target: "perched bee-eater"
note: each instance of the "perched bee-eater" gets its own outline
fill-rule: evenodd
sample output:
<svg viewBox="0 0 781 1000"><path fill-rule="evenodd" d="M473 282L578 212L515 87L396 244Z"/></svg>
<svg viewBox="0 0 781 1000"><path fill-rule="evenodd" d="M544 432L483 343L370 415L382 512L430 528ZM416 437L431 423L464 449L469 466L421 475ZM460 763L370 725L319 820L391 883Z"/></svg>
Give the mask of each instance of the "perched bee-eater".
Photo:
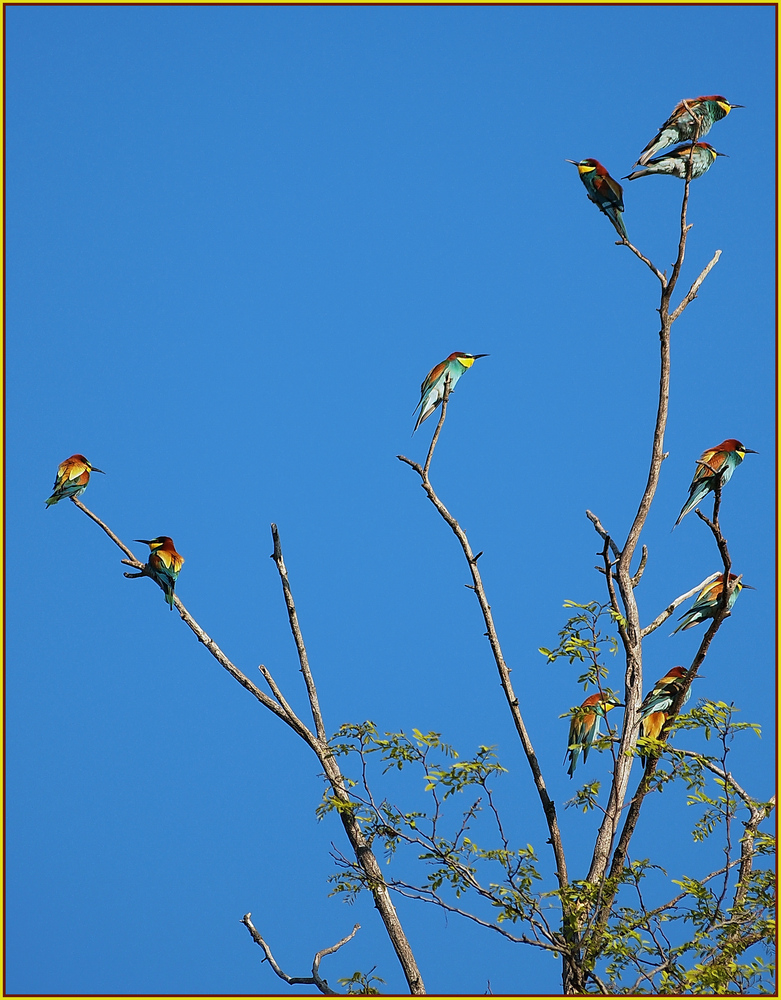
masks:
<svg viewBox="0 0 781 1000"><path fill-rule="evenodd" d="M758 452L745 447L738 439L727 439L718 445L703 452L697 462L697 467L689 489L689 497L683 507L674 526L678 525L684 516L700 504L708 492L715 490L716 485L720 483L722 487L730 480L734 471L743 460L746 454Z"/></svg>
<svg viewBox="0 0 781 1000"><path fill-rule="evenodd" d="M653 689L647 694L640 707L640 725L639 736L657 739L667 719L667 713L681 690L682 679L687 673L686 669L681 666L676 666L654 685ZM689 701L691 694L690 687L683 700L683 705ZM646 756L641 753L640 758L644 767L646 762Z"/></svg>
<svg viewBox="0 0 781 1000"><path fill-rule="evenodd" d="M580 178L586 189L588 197L609 219L622 239L628 240L627 232L623 221L622 214L624 210L623 197L623 190L620 184L611 177L606 169L597 159L588 158L580 161L566 160L577 166Z"/></svg>
<svg viewBox="0 0 781 1000"><path fill-rule="evenodd" d="M105 473L101 470L91 465L87 459L81 454L76 454L63 461L58 468L52 494L46 501L47 508L65 498L79 497L85 490L89 482L91 472Z"/></svg>
<svg viewBox="0 0 781 1000"><path fill-rule="evenodd" d="M711 618L715 617L724 587L724 579L722 574L717 580L702 589L689 609L684 615L680 616L681 623L670 635L676 634L679 630L686 630ZM755 589L749 585L739 582L735 586L728 600L727 609L731 610L742 588ZM730 584L737 579L737 574L729 573Z"/></svg>
<svg viewBox="0 0 781 1000"><path fill-rule="evenodd" d="M473 364L475 360L489 355L485 354L471 355L460 352L454 352L446 359L435 366L426 377L421 386L421 398L413 413L420 409L420 413L414 428L413 433L417 430L421 423L427 419L442 402L444 395L446 377L450 375L450 386L452 390L459 379Z"/></svg>
<svg viewBox="0 0 781 1000"><path fill-rule="evenodd" d="M624 179L632 180L644 176L654 174L665 174L672 175L685 180L690 154L692 161L692 171L691 178L696 179L702 176L712 165L718 156L728 155L716 151L710 144L703 142L698 142L677 147L669 152L649 160L644 169L634 171Z"/></svg>
<svg viewBox="0 0 781 1000"><path fill-rule="evenodd" d="M569 732L568 747L565 759L569 756L570 764L568 771L569 776L573 777L579 755L582 751L584 764L593 743L600 737L600 721L613 707L620 707L622 703L613 695L602 692L598 692L585 699L580 708L573 711Z"/></svg>
<svg viewBox="0 0 781 1000"><path fill-rule="evenodd" d="M710 95L687 100L676 105L668 120L664 123L656 137L646 146L636 163L642 165L648 163L655 154L666 147L689 140L704 138L714 123L727 116L733 108L740 108L744 106L731 104L721 95Z"/></svg>
<svg viewBox="0 0 781 1000"><path fill-rule="evenodd" d="M149 575L163 589L166 601L173 611L174 603L174 587L182 566L185 560L176 550L172 539L168 536L159 536L150 540L134 539L150 546L151 553L146 568L146 573L137 575Z"/></svg>

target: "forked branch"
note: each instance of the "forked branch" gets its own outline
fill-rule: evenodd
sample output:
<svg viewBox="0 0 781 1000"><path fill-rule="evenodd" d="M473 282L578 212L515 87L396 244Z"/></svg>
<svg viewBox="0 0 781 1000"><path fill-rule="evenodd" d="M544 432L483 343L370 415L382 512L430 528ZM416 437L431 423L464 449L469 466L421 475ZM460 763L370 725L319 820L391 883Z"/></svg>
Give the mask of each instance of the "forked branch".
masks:
<svg viewBox="0 0 781 1000"><path fill-rule="evenodd" d="M330 988L326 980L321 977L319 973L320 961L326 956L334 953L350 941L360 929L360 925L356 923L350 933L335 944L316 953L313 960L311 976L300 977L290 976L282 970L274 958L270 948L251 921L251 913L246 913L241 921L247 928L256 944L260 946L264 953L264 961L268 961L275 974L289 985L314 985L323 995L336 996L342 995Z"/></svg>

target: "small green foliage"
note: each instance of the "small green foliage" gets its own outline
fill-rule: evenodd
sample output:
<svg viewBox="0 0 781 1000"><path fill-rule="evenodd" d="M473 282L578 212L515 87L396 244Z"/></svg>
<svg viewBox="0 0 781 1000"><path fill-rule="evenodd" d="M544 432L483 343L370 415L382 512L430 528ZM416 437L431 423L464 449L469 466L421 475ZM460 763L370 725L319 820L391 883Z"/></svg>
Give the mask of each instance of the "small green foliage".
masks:
<svg viewBox="0 0 781 1000"><path fill-rule="evenodd" d="M356 970L351 977L337 979L339 984L346 988L346 995L379 995L380 991L371 985L373 983L385 983L384 979L373 975L375 966L366 974Z"/></svg>
<svg viewBox="0 0 781 1000"><path fill-rule="evenodd" d="M564 608L578 608L578 613L569 618L564 627L559 633L560 641L557 647L553 650L540 646L539 651L551 663L560 658L567 658L571 664L576 662L587 664L587 670L578 677L578 683L582 683L585 691L591 686L602 689L601 683L608 675L608 669L600 659L604 653L616 654L618 647L617 637L610 635L603 635L598 626L600 618L607 617L612 624L624 623L624 619L609 606L595 601L583 604L571 601L564 601Z"/></svg>
<svg viewBox="0 0 781 1000"><path fill-rule="evenodd" d="M601 785L601 781L595 781L586 784L576 791L575 796L571 799L565 802L565 808L581 808L584 813L594 809L597 805L597 800Z"/></svg>
<svg viewBox="0 0 781 1000"><path fill-rule="evenodd" d="M748 730L752 731L761 738L761 728L758 724L743 722L736 722L733 718L734 713L740 711L733 705L720 701L716 702L705 699L701 699L695 707L675 720L674 727L683 730L702 729L707 741L714 735L720 739L726 738L731 740L737 732Z"/></svg>

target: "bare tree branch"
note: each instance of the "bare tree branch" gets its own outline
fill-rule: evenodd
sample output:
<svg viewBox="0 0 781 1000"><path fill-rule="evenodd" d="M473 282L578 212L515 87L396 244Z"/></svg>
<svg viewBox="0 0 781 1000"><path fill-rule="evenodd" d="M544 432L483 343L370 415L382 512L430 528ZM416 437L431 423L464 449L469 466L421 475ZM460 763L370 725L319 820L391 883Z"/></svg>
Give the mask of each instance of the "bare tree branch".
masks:
<svg viewBox="0 0 781 1000"><path fill-rule="evenodd" d="M126 555L130 561L128 564L140 569L144 569L145 563L137 559L132 552L108 527L105 523L101 520L81 502L76 496L70 498L72 502L99 526Z"/></svg>
<svg viewBox="0 0 781 1000"><path fill-rule="evenodd" d="M307 653L300 627L281 547L277 525L272 523L271 528L274 545L274 551L271 557L275 563L282 584L284 597L288 613L290 627L296 646L301 670L305 683L318 739L326 742L326 732L319 705L316 689L308 660Z"/></svg>
<svg viewBox="0 0 781 1000"><path fill-rule="evenodd" d="M666 288L667 284L666 275L659 271L654 264L637 249L632 243L627 240L616 241L616 245L623 245L628 247L642 262L646 264L653 274L657 277L661 284L662 289Z"/></svg>
<svg viewBox="0 0 781 1000"><path fill-rule="evenodd" d="M565 887L568 883L566 860L554 803L548 793L538 760L521 714L518 699L514 691L510 677L510 670L505 661L489 604L478 567L478 558L483 553L474 554L465 531L439 498L430 481L428 470L432 453L431 449L424 467L400 454L397 458L414 469L421 478L421 484L435 508L457 537L466 558L473 581L472 587L478 599L486 627L486 631L508 705L534 780L547 822L557 869L556 874L560 886ZM445 404L443 400L443 411L436 433L438 437L445 415Z"/></svg>
<svg viewBox="0 0 781 1000"><path fill-rule="evenodd" d="M717 250L711 260L706 266L694 282L683 300L673 312L670 317L670 321L674 322L691 302L697 297L698 290L710 271L718 261L723 251Z"/></svg>
<svg viewBox="0 0 781 1000"><path fill-rule="evenodd" d="M189 613L175 593L174 603L182 619L222 667L264 706L271 711L303 739L316 755L334 792L341 805L338 814L358 863L364 872L376 906L401 965L412 996L425 994L425 987L413 953L392 902L378 862L365 839L353 811L346 784L326 739L313 734L297 717L285 700L275 701L257 687L236 667ZM316 691L303 642L276 526L272 525L274 544L274 560L282 582L291 628L294 635L316 725L323 726ZM146 568L105 524L79 501L75 501L78 507L102 528L129 558L123 562L141 569ZM264 666L261 671L277 697L282 695L270 674Z"/></svg>
<svg viewBox="0 0 781 1000"><path fill-rule="evenodd" d="M319 966L323 957L334 953L351 940L360 928L360 925L356 923L351 933L346 936L334 945L317 952L314 958L312 968L312 975L308 977L298 977L290 976L282 970L274 958L270 948L251 921L251 913L246 913L240 922L246 926L256 944L260 946L264 953L264 961L268 961L275 974L289 985L315 985L322 994L332 996L345 995L338 993L329 987L327 982L319 974Z"/></svg>

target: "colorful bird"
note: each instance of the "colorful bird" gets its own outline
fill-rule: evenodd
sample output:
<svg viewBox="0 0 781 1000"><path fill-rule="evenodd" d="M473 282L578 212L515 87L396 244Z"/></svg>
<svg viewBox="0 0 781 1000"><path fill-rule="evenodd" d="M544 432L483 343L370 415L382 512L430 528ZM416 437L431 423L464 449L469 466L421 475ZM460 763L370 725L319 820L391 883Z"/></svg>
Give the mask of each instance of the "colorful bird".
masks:
<svg viewBox="0 0 781 1000"><path fill-rule="evenodd" d="M623 221L622 214L624 210L623 197L623 190L620 184L611 177L606 169L597 159L588 158L580 161L566 160L577 166L580 178L586 189L589 199L607 216L622 239L628 240L627 232Z"/></svg>
<svg viewBox="0 0 781 1000"><path fill-rule="evenodd" d="M682 679L687 673L686 669L681 666L676 666L654 685L653 689L647 694L640 707L640 725L639 736L657 739L667 719L667 713L673 704L681 689ZM681 704L685 704L689 701L691 694L691 688L688 689ZM644 767L646 763L646 755L641 753L640 758Z"/></svg>
<svg viewBox="0 0 781 1000"><path fill-rule="evenodd" d="M593 743L600 737L600 721L613 707L620 707L622 703L617 699L615 695L604 692L598 692L586 698L579 708L573 710L569 733L567 753L565 753L565 761L569 755L570 763L568 771L569 776L573 777L579 755L582 751L584 764Z"/></svg>
<svg viewBox="0 0 781 1000"><path fill-rule="evenodd" d="M731 478L735 470L743 460L746 454L758 452L745 447L738 439L727 439L718 445L703 452L697 462L697 467L689 489L689 497L683 507L674 526L678 525L684 516L700 504L709 491L713 491L720 482L722 488Z"/></svg>
<svg viewBox="0 0 781 1000"><path fill-rule="evenodd" d="M89 482L91 472L105 473L101 470L91 465L87 459L81 454L75 454L62 462L58 467L52 495L45 501L47 508L65 498L74 498L80 496L85 490Z"/></svg>
<svg viewBox="0 0 781 1000"><path fill-rule="evenodd" d="M731 104L721 95L709 95L683 101L677 104L669 118L663 125L655 138L645 147L635 165L644 165L648 163L655 154L666 147L690 140L702 139L710 130L713 124L725 117L734 108L741 108L745 106Z"/></svg>
<svg viewBox="0 0 781 1000"><path fill-rule="evenodd" d="M696 179L702 176L712 165L717 157L728 155L716 151L710 144L703 142L698 142L677 147L669 152L649 160L644 169L634 171L624 179L633 180L643 176L654 174L669 174L685 180L690 154L692 161L692 171L691 178Z"/></svg>
<svg viewBox="0 0 781 1000"><path fill-rule="evenodd" d="M446 359L435 366L426 377L421 386L421 398L413 413L420 409L420 413L412 433L417 430L421 423L427 419L442 402L444 395L446 377L450 375L450 385L451 391L464 373L471 367L475 360L490 355L484 354L472 355L461 352L454 352Z"/></svg>
<svg viewBox="0 0 781 1000"><path fill-rule="evenodd" d="M144 572L139 574L131 574L135 576L149 575L163 589L167 603L173 610L174 604L174 587L182 566L185 560L176 550L172 539L168 536L159 536L150 540L134 539L150 546L151 553Z"/></svg>
<svg viewBox="0 0 781 1000"><path fill-rule="evenodd" d="M687 612L681 616L682 622L670 635L676 634L679 630L686 630L715 616L719 608L721 596L724 589L724 579L722 574L717 580L704 587L697 596L694 602ZM755 589L739 580L735 585L728 599L727 608L729 613L743 588ZM729 573L730 584L737 580L737 574Z"/></svg>

